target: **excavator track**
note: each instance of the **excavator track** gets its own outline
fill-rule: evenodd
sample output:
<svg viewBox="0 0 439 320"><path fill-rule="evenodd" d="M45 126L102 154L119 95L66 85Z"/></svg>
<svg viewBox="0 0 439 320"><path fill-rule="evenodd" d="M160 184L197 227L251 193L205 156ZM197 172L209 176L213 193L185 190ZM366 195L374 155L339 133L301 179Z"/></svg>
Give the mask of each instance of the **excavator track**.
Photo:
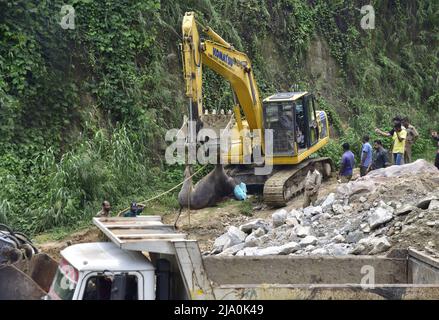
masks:
<svg viewBox="0 0 439 320"><path fill-rule="evenodd" d="M303 191L304 187L304 179L308 171L308 167L311 162L318 164L317 169L322 173L324 178L330 176L332 165L330 158L316 158L314 159L309 159L291 168L286 169L282 169L275 173L265 182L263 191L264 201L268 206L275 207L282 207L286 205L289 200Z"/></svg>

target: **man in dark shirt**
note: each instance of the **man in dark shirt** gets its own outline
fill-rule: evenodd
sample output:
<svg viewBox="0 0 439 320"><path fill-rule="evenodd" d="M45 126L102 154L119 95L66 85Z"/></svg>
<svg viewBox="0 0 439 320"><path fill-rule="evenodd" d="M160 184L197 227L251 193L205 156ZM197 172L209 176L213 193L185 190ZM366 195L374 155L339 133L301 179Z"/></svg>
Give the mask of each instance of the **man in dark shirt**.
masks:
<svg viewBox="0 0 439 320"><path fill-rule="evenodd" d="M387 154L387 150L385 150L382 144L381 140L375 140L374 143L374 150L375 150L372 168L374 170L382 168L385 168L387 163L388 163Z"/></svg>
<svg viewBox="0 0 439 320"><path fill-rule="evenodd" d="M364 176L370 171L372 164L373 155L372 148L369 142L369 137L370 136L367 135L363 136L363 141L361 157L360 168L360 176Z"/></svg>
<svg viewBox="0 0 439 320"><path fill-rule="evenodd" d="M342 145L344 153L341 160L341 164L340 169L337 180L341 182L346 183L350 181L352 177L353 173L353 170L355 166L355 161L354 154L350 151L350 147L349 143L345 143Z"/></svg>
<svg viewBox="0 0 439 320"><path fill-rule="evenodd" d="M139 206L136 202L132 202L130 208L130 210L123 213L123 216L126 217L135 217L141 213L144 209L144 206L140 205Z"/></svg>

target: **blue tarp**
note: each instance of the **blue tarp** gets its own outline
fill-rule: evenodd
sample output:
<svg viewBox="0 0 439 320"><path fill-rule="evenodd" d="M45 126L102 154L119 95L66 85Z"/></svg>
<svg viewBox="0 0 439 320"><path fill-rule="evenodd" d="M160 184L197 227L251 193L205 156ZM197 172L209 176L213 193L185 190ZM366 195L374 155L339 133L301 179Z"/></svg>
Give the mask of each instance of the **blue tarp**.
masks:
<svg viewBox="0 0 439 320"><path fill-rule="evenodd" d="M234 194L236 199L242 201L242 200L246 200L247 195L247 191L245 183L241 182L240 184L235 186L234 190Z"/></svg>

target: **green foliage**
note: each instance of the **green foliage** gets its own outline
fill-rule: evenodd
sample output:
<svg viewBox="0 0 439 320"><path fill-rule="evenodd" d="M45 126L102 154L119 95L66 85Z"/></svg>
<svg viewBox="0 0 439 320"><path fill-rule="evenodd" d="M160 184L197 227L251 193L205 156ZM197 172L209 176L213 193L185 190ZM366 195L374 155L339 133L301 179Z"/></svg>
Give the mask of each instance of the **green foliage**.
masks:
<svg viewBox="0 0 439 320"><path fill-rule="evenodd" d="M318 97L317 99L318 107L319 110L324 110L329 118L329 122L335 130L338 135L342 133L343 129L342 126L342 122L339 115L338 115L336 110L334 106L333 106L329 103L323 98L322 97Z"/></svg>
<svg viewBox="0 0 439 320"><path fill-rule="evenodd" d="M149 162L147 148L141 144L142 140L122 127L114 129L110 136L101 130L96 133L94 137L77 145L70 151L63 154L60 160L56 160L54 152L50 149L31 160L20 160L9 156L2 159L2 168L8 172L1 175L2 182L7 188L1 189L0 198L11 199L11 204L4 200L0 207L0 213L7 218L10 223L18 226L28 232L40 232L49 227L56 227L73 225L84 219L89 219L96 213L103 199L110 199L116 209L127 206L132 199L139 201L143 200L167 189L174 181L163 180L164 173L151 166Z"/></svg>
<svg viewBox="0 0 439 320"><path fill-rule="evenodd" d="M334 164L338 169L340 165L340 160L343 153L343 150L340 143L339 142L334 140L330 140L329 142L324 148L320 149L316 155L322 157L328 157L332 159Z"/></svg>
<svg viewBox="0 0 439 320"><path fill-rule="evenodd" d="M7 216L11 214L10 205L8 201L5 200L4 199L0 205L0 223L7 224L8 222Z"/></svg>
<svg viewBox="0 0 439 320"><path fill-rule="evenodd" d="M239 212L241 214L247 216L252 216L253 208L253 206L250 200L243 200L245 201L241 201L238 206Z"/></svg>

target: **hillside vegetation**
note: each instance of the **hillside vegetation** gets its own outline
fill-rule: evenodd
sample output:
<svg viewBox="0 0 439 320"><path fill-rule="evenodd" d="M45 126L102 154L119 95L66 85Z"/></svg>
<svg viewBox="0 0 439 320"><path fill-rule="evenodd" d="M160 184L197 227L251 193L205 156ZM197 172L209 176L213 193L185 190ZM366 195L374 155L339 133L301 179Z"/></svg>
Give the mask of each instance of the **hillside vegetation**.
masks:
<svg viewBox="0 0 439 320"><path fill-rule="evenodd" d="M57 227L72 226L89 219L98 209L103 199L109 199L115 210L125 207L132 199L142 200L174 185L182 180L182 167L168 167L163 160L166 130L180 126L186 107L178 47L182 17L186 11L196 11L200 20L209 25L239 50L246 52L252 60L262 97L289 88L293 84L316 93L321 107L329 113L333 126L334 139L321 153L332 157L337 161L341 153L340 142L349 140L358 154L361 134L372 133L374 126L388 128L392 117L397 114L408 115L422 136L414 148L414 156L432 160L435 145L429 138L429 130L438 127L439 2L424 0L409 1L387 0L364 1L286 0L194 0L168 1L148 0L136 1L72 0L76 15L74 31L60 28L62 0L0 0L0 220L26 232L35 233ZM232 97L229 84L205 68L205 106L209 109L232 107ZM362 5L371 3L376 13L375 30L363 30L360 26ZM157 208L176 206L175 193L156 202Z"/></svg>

